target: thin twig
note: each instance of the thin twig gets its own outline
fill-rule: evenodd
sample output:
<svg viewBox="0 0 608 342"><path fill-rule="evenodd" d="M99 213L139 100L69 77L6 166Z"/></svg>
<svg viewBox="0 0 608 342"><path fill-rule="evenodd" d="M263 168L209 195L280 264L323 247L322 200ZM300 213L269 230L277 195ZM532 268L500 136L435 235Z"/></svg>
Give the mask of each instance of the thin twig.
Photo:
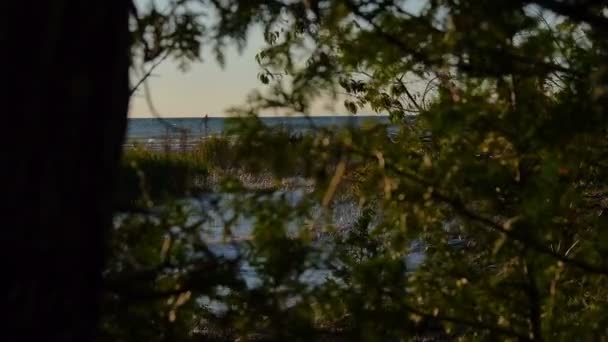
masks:
<svg viewBox="0 0 608 342"><path fill-rule="evenodd" d="M396 167L392 164L385 161L385 168L416 183L433 189L430 194L430 198L434 200L448 205L453 209L461 216L470 220L481 224L490 229L505 235L511 239L531 248L537 252L554 258L566 264L580 269L593 274L608 275L608 268L596 265L583 260L572 258L553 250L542 242L534 239L507 228L505 225L483 216L470 209L461 199L456 198L452 198L442 193L436 185L430 182L425 180L414 173ZM347 149L352 152L366 158L375 159L375 156L360 150L356 150L352 146L348 146Z"/></svg>
<svg viewBox="0 0 608 342"><path fill-rule="evenodd" d="M129 95L132 96L137 90L152 74L155 69L163 62L169 57L170 53L167 51L164 56L163 56L154 62L150 68L146 71L144 70L143 76L141 78L131 89ZM143 67L142 65L142 69L143 71Z"/></svg>

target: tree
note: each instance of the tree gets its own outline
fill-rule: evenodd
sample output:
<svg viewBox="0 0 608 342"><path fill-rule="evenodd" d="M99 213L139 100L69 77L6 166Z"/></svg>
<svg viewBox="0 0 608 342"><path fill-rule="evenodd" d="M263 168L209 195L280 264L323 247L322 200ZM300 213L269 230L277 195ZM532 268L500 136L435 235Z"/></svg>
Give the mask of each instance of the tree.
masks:
<svg viewBox="0 0 608 342"><path fill-rule="evenodd" d="M296 205L289 205L281 195L236 196L237 214L255 221L252 242L240 257L253 264L263 283L253 289L234 288L223 300L234 308L224 317L246 337L263 318L264 330L276 339L315 336L325 325L344 327L343 336L367 340L416 335L422 326L454 338L539 340L580 338L595 339L605 335L606 270L605 257L605 191L606 75L606 3L601 1L428 1L418 7L402 1L344 1L265 2L216 2L226 31L250 16L262 21L269 46L258 57L263 70L260 80L271 85L271 92L257 95L243 112L254 116L258 110L274 106L305 114L311 101L322 94L346 95L345 106L354 113L367 108L389 114L400 131L392 142L382 127L342 132L322 131L304 139L299 148L280 143L254 118L241 122L238 147L243 165L262 165L280 175L298 165L306 177L314 179L315 189ZM349 191L364 210L359 224L344 238L328 218L341 194ZM299 279L307 268L330 268L335 278L312 290ZM302 228L294 240L287 228L294 217L309 222L316 233L331 232L337 236L319 244ZM426 261L416 269L408 269L402 259L424 245ZM244 189L232 180L224 190L240 193ZM202 296L209 294L191 282L187 289ZM274 155L296 155L276 164ZM303 299L293 307L284 306L294 297Z"/></svg>
<svg viewBox="0 0 608 342"><path fill-rule="evenodd" d="M3 192L8 202L3 214L3 309L7 317L2 325L3 340L92 340L99 319L98 298L101 290L105 240L112 217L112 185L115 180L125 127L129 92L128 86L129 52L128 3L124 1L85 2L74 1L27 3L13 1L4 3L2 10L5 82L8 86L3 93L6 129L1 142L5 145L4 163L7 176Z"/></svg>
<svg viewBox="0 0 608 342"><path fill-rule="evenodd" d="M9 85L3 96L6 113L6 131L2 138L4 146L9 147L4 159L8 175L4 193L11 203L6 209L3 256L5 261L4 308L12 317L3 328L3 335L9 339L91 340L96 334L107 238L113 215L114 192L125 129L129 97L140 84L129 85L129 69L133 60L151 64L168 55L179 58L184 62L198 58L202 30L191 10L179 2L171 3L169 13L161 13L153 8L141 15L132 1L106 1L91 3L73 1L44 2L33 5L8 1L3 8L2 38L6 51L4 62L6 66L5 83ZM219 56L223 47L218 46L216 50ZM225 40L226 33L216 36Z"/></svg>
<svg viewBox="0 0 608 342"><path fill-rule="evenodd" d="M184 61L197 58L201 31L190 11L176 3L171 7L178 12L160 14L153 9L140 18L134 5L129 1L80 2L76 1L44 2L33 5L17 2L7 2L3 7L2 39L5 49L5 84L9 85L3 95L7 130L3 135L7 180L3 192L9 201L4 217L3 255L6 279L3 283L4 309L11 317L2 328L5 339L91 340L96 334L107 235L112 222L114 187L124 136L129 96L133 90L129 88L129 70L131 59L141 56L145 62L154 62L168 52ZM221 46L215 50L221 54Z"/></svg>
<svg viewBox="0 0 608 342"><path fill-rule="evenodd" d="M29 137L6 154L10 179L4 190L13 203L5 217L6 305L13 318L3 332L10 339L90 340L95 336L103 271L120 273L122 262L115 258L104 267L104 243L112 218L112 185L117 173L129 93L128 80L130 58L149 64L168 55L187 61L198 58L202 42L208 38L220 62L226 43L245 44L248 29L254 22L263 25L269 48L260 53L261 81L271 83L271 93L255 96L246 113L277 106L305 113L311 101L323 93L350 96L345 106L353 112L367 107L390 114L399 130L395 144L378 128L341 132L323 131L290 145L284 135L267 132L255 117L241 122L236 148L244 165L282 175L298 166L316 187L294 206L281 193L234 196L235 216L226 223L226 232L239 216L254 221L252 238L233 260L218 259L183 216L167 213L182 228L173 236L155 225L150 246L128 245L124 255L137 251L153 272L142 288L132 277L126 286L107 287L119 302L143 294L165 304L148 308L152 312L168 309L168 321L196 325L197 316L179 315L178 308L201 314L194 300L208 295L229 305L222 320L245 338L261 324L263 332L276 339L317 337L339 326L342 336L370 340L412 335L423 326L453 337L476 339L507 338L526 340L582 338L596 339L606 335L605 188L607 18L605 1L428 1L419 10L402 1L173 1L166 12L152 8L141 14L127 2L49 2L33 8L13 2L7 4L4 34L10 89L5 94L10 114L5 146ZM354 197L364 210L355 230L343 236L327 218L344 191ZM335 278L312 289L300 279L311 268L330 269ZM260 277L261 286L245 286L234 265L246 259ZM426 261L414 271L402 261L417 245L427 246ZM24 13L42 28L24 40L21 18L14 13ZM228 178L223 190L242 194L243 186ZM217 13L218 22L200 22L200 13ZM184 335L169 324L164 339ZM305 222L295 236L288 230L292 221ZM331 232L328 242L313 239L314 233ZM466 242L455 247L451 239L460 234ZM129 227L141 227L135 216ZM275 156L290 156L280 163ZM424 85L409 87L417 79ZM129 230L112 236L129 236Z"/></svg>
<svg viewBox="0 0 608 342"><path fill-rule="evenodd" d="M270 73L286 69L293 80L289 90L278 84L273 93L258 100L259 107L280 105L306 111L306 103L324 90L330 91L339 85L350 97L344 105L353 112L367 107L389 114L402 129L396 144L389 143L381 136L358 132L344 136L329 134L326 138L346 162L367 160L373 167L359 197L373 201L382 218L373 233L386 239L386 253L369 262L377 266L384 256L408 254L412 240L422 239L429 248L426 263L405 281L409 296L396 311L417 321L442 320L446 332L485 339L498 336L537 340L574 337L597 338L606 334L601 328L607 313L599 308L606 298L601 289L607 274L601 245L604 234L603 211L604 167L596 163L604 152L605 118L606 19L596 14L606 10L606 2L579 2L580 8L561 1L516 2L452 1L430 1L417 11L405 2L319 1L306 18L312 20L301 35L285 34L260 55ZM304 67L293 64L294 48L303 35L314 41L314 49ZM452 248L448 242L455 235L466 236L466 248ZM318 161L323 154L313 154L307 157ZM571 315L559 316L560 310L568 311ZM345 173L335 171L338 179ZM356 265L354 271L367 266ZM580 291L593 293L586 297Z"/></svg>

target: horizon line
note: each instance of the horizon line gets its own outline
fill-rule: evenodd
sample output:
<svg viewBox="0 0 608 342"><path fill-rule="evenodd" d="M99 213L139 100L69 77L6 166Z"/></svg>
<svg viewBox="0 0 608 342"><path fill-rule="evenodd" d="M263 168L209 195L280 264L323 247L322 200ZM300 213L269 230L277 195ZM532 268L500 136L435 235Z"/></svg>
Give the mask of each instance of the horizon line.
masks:
<svg viewBox="0 0 608 342"><path fill-rule="evenodd" d="M327 117L360 117L389 116L388 114L382 113L377 113L373 114L340 114L300 115L258 115L258 117L263 118L303 118L310 117L314 118ZM134 117L128 116L128 119L176 119L197 118L204 119L205 117L212 118L239 118L239 116L225 115L204 115L200 116L165 116L161 117L155 116L136 116Z"/></svg>

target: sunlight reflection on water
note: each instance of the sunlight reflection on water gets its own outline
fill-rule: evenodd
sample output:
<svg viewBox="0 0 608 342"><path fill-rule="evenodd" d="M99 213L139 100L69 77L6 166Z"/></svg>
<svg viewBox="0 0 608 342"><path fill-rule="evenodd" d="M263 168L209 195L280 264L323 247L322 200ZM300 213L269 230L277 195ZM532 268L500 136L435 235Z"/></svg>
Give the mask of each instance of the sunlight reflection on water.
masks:
<svg viewBox="0 0 608 342"><path fill-rule="evenodd" d="M230 226L228 235L227 223L235 218L235 212L232 201L241 200L248 196L255 196L250 194L206 193L193 198L184 199L182 203L187 207L190 213L187 224L193 224L197 222L203 222L200 233L202 240L207 242L209 249L216 255L228 260L235 260L243 251L251 237L254 224L254 218L239 214ZM361 214L361 208L353 201L340 201L332 207L330 221L339 233L344 232L354 225ZM404 259L407 269L412 271L425 261L424 246L420 241L413 241L410 252ZM322 285L333 274L327 269L317 269L308 270L301 275L301 281L312 286ZM240 273L248 287L252 288L260 285L260 280L254 267L244 260L240 265ZM287 191L278 191L269 195L285 201L290 205L295 206L304 198L305 190L291 190ZM289 234L295 237L301 229L311 229L310 225L303 221L292 221L287 223L287 230ZM322 249L331 249L328 237L321 232L315 232L316 236L312 246ZM124 214L115 216L115 226L119 227ZM321 215L321 207L316 207L311 211L318 216Z"/></svg>

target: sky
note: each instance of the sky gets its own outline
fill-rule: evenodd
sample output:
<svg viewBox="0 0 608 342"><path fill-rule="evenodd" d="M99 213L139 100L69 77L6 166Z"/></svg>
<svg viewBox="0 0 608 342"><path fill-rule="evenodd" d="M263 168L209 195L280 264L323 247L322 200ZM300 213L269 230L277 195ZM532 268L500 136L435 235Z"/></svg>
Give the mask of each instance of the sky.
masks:
<svg viewBox="0 0 608 342"><path fill-rule="evenodd" d="M246 48L240 55L235 47L229 48L226 52L226 66L222 69L203 45L202 56L203 62L192 63L187 71L182 71L174 61L168 60L159 65L147 82L154 108L163 117L181 117L226 116L226 110L232 107L245 104L247 95L256 89L263 89L262 85L257 76L260 69L255 60L255 56L265 44L263 37L262 29L251 29ZM327 96L312 104L310 115L340 115L348 113L343 104L343 99L333 101ZM132 97L129 112L129 117L153 117L153 112L148 105L142 89ZM135 0L136 6L141 9L149 6L151 1L157 4L157 9L168 5L168 0ZM404 0L405 7L414 12L419 11L425 2L420 0ZM259 114L266 115L283 115L277 111ZM132 83L136 83L138 79L133 77ZM371 110L365 109L366 113L371 114Z"/></svg>
<svg viewBox="0 0 608 342"><path fill-rule="evenodd" d="M148 84L154 108L162 117L179 117L226 116L226 110L233 106L245 104L247 95L255 89L263 89L257 75L260 69L255 60L255 55L265 46L261 30L252 30L246 49L240 55L233 46L226 52L226 66L222 69L210 53L203 48L203 62L192 63L187 71L180 70L176 62L167 59L154 70L153 77L148 78ZM147 104L142 87L131 100L129 117L153 117L152 112ZM330 99L323 99L317 103L313 104L310 115L347 114L341 102L334 105L332 110L325 107L330 103ZM263 115L281 115L280 112L270 112ZM136 82L137 78L133 77L132 83Z"/></svg>

